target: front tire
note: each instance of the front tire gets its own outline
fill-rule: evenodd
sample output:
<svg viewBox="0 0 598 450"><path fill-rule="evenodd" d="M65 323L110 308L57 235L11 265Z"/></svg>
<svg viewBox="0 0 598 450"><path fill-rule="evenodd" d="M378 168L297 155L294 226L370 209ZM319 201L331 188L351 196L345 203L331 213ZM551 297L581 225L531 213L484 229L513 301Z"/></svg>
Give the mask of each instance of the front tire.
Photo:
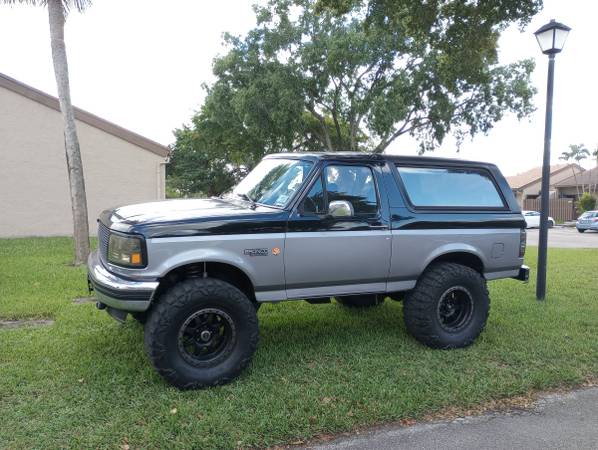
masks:
<svg viewBox="0 0 598 450"><path fill-rule="evenodd" d="M363 295L355 295L343 296L335 297L337 302L344 306L354 308L363 308L375 306L380 304L384 302L384 296L376 294L365 294Z"/></svg>
<svg viewBox="0 0 598 450"><path fill-rule="evenodd" d="M489 313L490 301L485 280L480 273L468 267L454 263L441 263L432 266L420 277L415 288L406 297L403 310L406 327L410 334L423 344L433 348L446 349L465 347L471 345L483 330Z"/></svg>
<svg viewBox="0 0 598 450"><path fill-rule="evenodd" d="M581 229L577 228L577 230L579 233L583 233L587 230L584 229Z"/></svg>
<svg viewBox="0 0 598 450"><path fill-rule="evenodd" d="M160 375L173 385L181 389L193 389L228 383L240 374L245 367L249 364L258 344L258 321L255 307L245 294L235 287L221 280L205 278L203 279L188 279L177 284L160 297L158 302L153 308L146 323L144 336L145 348L152 363Z"/></svg>
<svg viewBox="0 0 598 450"><path fill-rule="evenodd" d="M146 323L148 316L148 312L146 311L144 312L131 312L130 314L134 320L143 325Z"/></svg>

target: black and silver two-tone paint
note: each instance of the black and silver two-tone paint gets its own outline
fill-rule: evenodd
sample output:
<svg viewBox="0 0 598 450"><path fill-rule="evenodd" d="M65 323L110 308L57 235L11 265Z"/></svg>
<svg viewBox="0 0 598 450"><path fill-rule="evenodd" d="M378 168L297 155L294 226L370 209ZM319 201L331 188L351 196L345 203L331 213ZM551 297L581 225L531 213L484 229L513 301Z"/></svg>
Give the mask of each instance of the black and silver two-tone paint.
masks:
<svg viewBox="0 0 598 450"><path fill-rule="evenodd" d="M522 265L525 246L525 223L511 191L498 169L493 164L436 158L336 153L293 153L267 156L266 160L301 161L301 175L291 181L275 205L256 202L240 193L219 198L174 200L119 207L102 213L99 219L100 249L89 258L89 280L101 303L115 310L142 312L150 308L161 286L172 273L190 268L199 276L206 276L211 269L229 279L240 276L243 289L255 302L263 302L371 293L393 293L411 290L423 272L435 261L456 261L476 269L488 280L507 278L527 279L528 270ZM111 233L138 237L143 240L144 267L126 267L108 260L108 244ZM457 204L443 204L443 183L453 187L462 183L456 191Z"/></svg>

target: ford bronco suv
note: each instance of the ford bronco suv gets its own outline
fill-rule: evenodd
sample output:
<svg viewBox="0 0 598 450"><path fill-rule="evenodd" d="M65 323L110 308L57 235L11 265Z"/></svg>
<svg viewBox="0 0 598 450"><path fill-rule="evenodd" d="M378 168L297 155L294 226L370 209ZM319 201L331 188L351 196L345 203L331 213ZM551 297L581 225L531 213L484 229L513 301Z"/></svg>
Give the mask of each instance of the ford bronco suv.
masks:
<svg viewBox="0 0 598 450"><path fill-rule="evenodd" d="M292 153L267 156L229 193L218 198L174 200L121 207L103 212L98 221L99 248L88 260L88 286L96 292L98 308L107 310L113 317L123 322L129 314L144 324L145 348L153 365L166 380L179 388L196 388L225 383L236 377L249 363L259 341L257 311L261 303L303 299L311 303L337 302L345 307L372 307L388 298L402 301L407 331L421 343L434 348L445 349L469 346L483 330L490 309L486 281L510 277L527 282L530 270L522 264L526 245L526 224L507 182L493 164L436 158L336 153Z"/></svg>

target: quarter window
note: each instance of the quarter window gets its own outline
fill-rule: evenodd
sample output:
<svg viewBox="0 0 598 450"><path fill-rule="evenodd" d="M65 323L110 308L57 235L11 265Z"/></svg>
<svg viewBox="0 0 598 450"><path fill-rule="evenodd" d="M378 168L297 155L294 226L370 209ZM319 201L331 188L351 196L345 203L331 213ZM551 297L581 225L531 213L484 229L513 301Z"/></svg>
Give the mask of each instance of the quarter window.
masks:
<svg viewBox="0 0 598 450"><path fill-rule="evenodd" d="M410 200L413 205L417 207L504 208L504 203L495 185L489 175L483 170L463 168L439 168L417 167L405 167L397 166L398 170Z"/></svg>

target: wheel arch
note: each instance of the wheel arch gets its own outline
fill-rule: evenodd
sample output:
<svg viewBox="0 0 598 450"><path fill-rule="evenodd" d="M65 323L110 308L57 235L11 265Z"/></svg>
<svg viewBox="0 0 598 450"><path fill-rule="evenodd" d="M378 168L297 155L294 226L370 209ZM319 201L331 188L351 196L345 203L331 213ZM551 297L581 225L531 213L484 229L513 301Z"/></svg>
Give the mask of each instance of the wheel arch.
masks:
<svg viewBox="0 0 598 450"><path fill-rule="evenodd" d="M483 256L475 248L471 248L469 247L458 247L446 249L435 253L429 258L425 265L424 272L432 265L442 262L451 262L463 265L472 268L483 276L486 265Z"/></svg>
<svg viewBox="0 0 598 450"><path fill-rule="evenodd" d="M156 299L163 292L178 282L185 279L192 278L203 278L208 277L218 279L226 282L236 287L246 295L252 302L256 302L255 295L255 289L253 281L245 271L236 265L228 261L208 260L199 260L195 261L188 261L172 268L160 278L158 287L154 296Z"/></svg>

